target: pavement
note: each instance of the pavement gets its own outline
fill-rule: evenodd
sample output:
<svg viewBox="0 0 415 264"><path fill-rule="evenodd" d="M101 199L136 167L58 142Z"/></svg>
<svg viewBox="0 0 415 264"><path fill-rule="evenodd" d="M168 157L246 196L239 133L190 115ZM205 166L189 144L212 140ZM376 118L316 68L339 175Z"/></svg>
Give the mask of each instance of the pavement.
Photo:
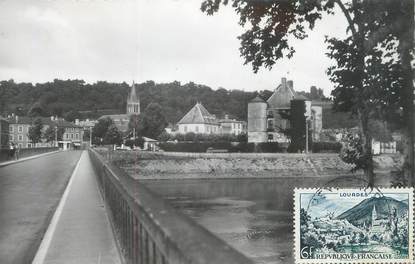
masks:
<svg viewBox="0 0 415 264"><path fill-rule="evenodd" d="M2 167L13 164L37 158L45 156L56 153L61 151L62 150L58 150L56 151L48 152L40 154L30 156L18 159L19 160L12 160L0 163L0 167Z"/></svg>
<svg viewBox="0 0 415 264"><path fill-rule="evenodd" d="M113 263L117 264L121 262L109 221L107 216L102 198L98 188L96 177L87 151L83 151L79 163L75 169L67 188L52 219L47 231L34 260L32 264L49 264L56 263L69 264L82 263L86 264L91 263Z"/></svg>
<svg viewBox="0 0 415 264"><path fill-rule="evenodd" d="M0 263L5 264L11 263L12 264L31 263L35 255L46 230L65 189L71 175L81 155L82 151L64 151L56 153L45 155L5 166L0 168Z"/></svg>

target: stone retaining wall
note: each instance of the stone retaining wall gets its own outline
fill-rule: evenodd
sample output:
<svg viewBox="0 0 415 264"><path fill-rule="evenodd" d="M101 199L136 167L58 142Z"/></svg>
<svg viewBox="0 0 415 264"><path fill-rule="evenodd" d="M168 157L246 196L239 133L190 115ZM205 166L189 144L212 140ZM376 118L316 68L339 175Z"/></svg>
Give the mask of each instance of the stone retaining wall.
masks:
<svg viewBox="0 0 415 264"><path fill-rule="evenodd" d="M129 160L126 156L135 154L122 154L123 158L118 161L118 165L128 172L133 177L139 179L177 179L200 178L262 178L285 177L308 177L331 176L342 176L351 174L352 165L344 163L337 154L309 154L269 153L169 153L142 153L131 156Z"/></svg>

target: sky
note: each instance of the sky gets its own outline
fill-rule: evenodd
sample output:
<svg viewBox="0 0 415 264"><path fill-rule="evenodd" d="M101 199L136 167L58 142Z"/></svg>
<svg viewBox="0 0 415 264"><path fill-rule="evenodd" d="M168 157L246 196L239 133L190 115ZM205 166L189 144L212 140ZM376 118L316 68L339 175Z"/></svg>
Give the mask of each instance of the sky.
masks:
<svg viewBox="0 0 415 264"><path fill-rule="evenodd" d="M305 40L293 40L293 44L297 52L292 59L281 59L272 70L262 69L255 75L250 65L243 65L244 60L240 57L238 36L244 31L238 24L238 17L230 7L224 8L215 16L208 16L200 11L201 0L11 0L0 0L0 80L13 79L18 82L46 82L55 79L82 79L88 82L104 81L115 82L141 82L152 80L159 83L177 81L184 83L191 82L207 85L214 89L221 87L228 89L239 89L247 91L264 90L272 90L278 86L282 77L294 80L294 89L307 92L312 84L323 89L325 94L329 96L332 86L325 72L328 66L333 63L325 56L326 48L323 36L345 36L346 22L342 15L327 16L316 24L316 27Z"/></svg>

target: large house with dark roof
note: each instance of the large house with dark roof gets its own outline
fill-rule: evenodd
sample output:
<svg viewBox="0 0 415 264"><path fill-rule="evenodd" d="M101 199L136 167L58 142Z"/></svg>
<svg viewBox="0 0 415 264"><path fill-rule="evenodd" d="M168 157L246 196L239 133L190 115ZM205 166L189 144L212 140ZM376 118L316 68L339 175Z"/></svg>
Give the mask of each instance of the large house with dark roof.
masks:
<svg viewBox="0 0 415 264"><path fill-rule="evenodd" d="M140 113L140 102L139 98L136 93L135 86L134 81L128 94L127 101L126 114L102 115L99 119L101 119L110 118L118 129L119 131L124 132L124 133L128 131L128 126L131 115L139 115Z"/></svg>
<svg viewBox="0 0 415 264"><path fill-rule="evenodd" d="M219 133L220 124L214 115L210 114L204 106L199 102L197 102L194 107L185 114L181 120L177 123L178 127L178 132L183 134L191 132L198 134L215 134Z"/></svg>
<svg viewBox="0 0 415 264"><path fill-rule="evenodd" d="M282 131L290 127L289 120L285 116L290 113L292 100L301 100L305 101L306 111L305 115L310 124L310 128L312 132L312 136L315 141L319 140L319 136L322 128L322 107L313 105L311 100L303 96L296 93L294 89L292 80L287 81L286 78L282 78L280 83L266 102L258 96L251 100L248 104L248 142L258 143L267 142L288 142L289 140Z"/></svg>
<svg viewBox="0 0 415 264"><path fill-rule="evenodd" d="M178 133L185 134L190 132L198 134L232 134L237 135L245 133L246 126L246 122L230 118L226 114L224 119L219 119L214 115L210 114L206 108L198 101L183 117L177 124L178 128Z"/></svg>

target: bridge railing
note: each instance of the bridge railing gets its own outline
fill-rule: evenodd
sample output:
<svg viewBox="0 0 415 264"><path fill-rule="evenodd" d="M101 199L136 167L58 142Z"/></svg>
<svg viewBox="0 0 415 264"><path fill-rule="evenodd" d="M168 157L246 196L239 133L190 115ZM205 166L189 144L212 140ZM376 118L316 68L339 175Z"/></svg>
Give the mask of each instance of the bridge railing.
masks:
<svg viewBox="0 0 415 264"><path fill-rule="evenodd" d="M107 209L118 244L125 263L142 264L205 264L209 263L226 264L252 264L253 262L189 218L185 216L169 205L167 201L155 194L142 184L128 176L124 171L113 165L108 163L95 150L91 149L89 151L92 162L97 174L100 189L105 201Z"/></svg>

